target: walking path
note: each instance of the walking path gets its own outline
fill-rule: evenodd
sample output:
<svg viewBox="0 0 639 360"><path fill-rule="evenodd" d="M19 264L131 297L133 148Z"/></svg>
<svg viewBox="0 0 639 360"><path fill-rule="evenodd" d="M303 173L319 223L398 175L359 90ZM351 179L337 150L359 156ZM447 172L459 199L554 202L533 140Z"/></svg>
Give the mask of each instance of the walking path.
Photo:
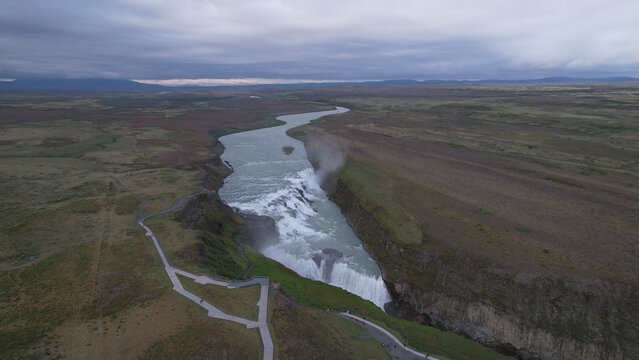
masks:
<svg viewBox="0 0 639 360"><path fill-rule="evenodd" d="M169 263L163 251L155 234L148 226L144 224L145 220L153 216L172 212L178 209L191 198L200 194L206 193L207 189L202 189L201 191L184 197L171 207L165 210L156 212L145 216L141 215L145 202L141 198L141 206L136 217L136 223L146 231L146 236L150 237L162 261L164 268L172 283L174 290L192 301L207 310L209 317L231 321L245 325L248 329L258 327L261 335L264 350L263 355L264 360L273 360L273 342L268 328L267 319L268 292L269 282L269 278L255 278L245 281L228 282L215 279L207 275L195 275L179 269L172 267ZM255 285L260 285L260 298L257 304L258 308L258 321L254 321L231 315L225 313L203 299L184 289L177 275L179 275L193 279L197 283L224 286L228 288L236 288Z"/></svg>
<svg viewBox="0 0 639 360"><path fill-rule="evenodd" d="M364 327L367 331L369 335L379 341L389 353L393 359L404 359L411 360L417 358L419 359L440 360L435 357L428 354L421 353L408 347L387 330L365 319L346 312L336 313L338 315L354 322Z"/></svg>

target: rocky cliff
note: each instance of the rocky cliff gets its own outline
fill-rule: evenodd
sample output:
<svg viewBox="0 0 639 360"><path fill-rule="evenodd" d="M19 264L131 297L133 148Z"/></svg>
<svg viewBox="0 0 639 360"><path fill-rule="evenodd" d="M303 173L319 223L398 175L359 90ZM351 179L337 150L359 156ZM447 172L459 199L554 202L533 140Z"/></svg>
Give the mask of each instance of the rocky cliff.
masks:
<svg viewBox="0 0 639 360"><path fill-rule="evenodd" d="M435 244L427 250L413 248L409 245L401 245L389 236L390 232L380 226L374 215L366 211L347 182L340 175L333 197L364 244L381 266L384 279L392 292L395 303L387 309L400 316L462 334L474 340L523 359L639 359L639 304L639 289L634 286L595 279L570 279L547 273L538 273L505 267L449 248L442 244Z"/></svg>

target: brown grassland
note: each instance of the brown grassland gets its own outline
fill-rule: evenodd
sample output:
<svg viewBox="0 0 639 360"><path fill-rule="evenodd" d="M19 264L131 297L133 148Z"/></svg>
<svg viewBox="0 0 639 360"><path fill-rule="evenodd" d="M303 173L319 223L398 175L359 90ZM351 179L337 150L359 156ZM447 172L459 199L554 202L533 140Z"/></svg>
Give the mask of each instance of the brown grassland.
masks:
<svg viewBox="0 0 639 360"><path fill-rule="evenodd" d="M145 213L166 208L182 196L202 189L202 166L216 156L210 148L215 135L276 124L275 115L327 108L321 104L284 102L273 98L251 99L244 93L204 92L160 93L61 93L0 93L0 193L3 199L0 214L0 359L74 358L79 359L144 358L255 358L262 352L259 334L229 323L208 318L205 312L172 292L154 249L134 222L139 203L131 190L147 200ZM193 270L203 269L197 259L176 256L199 242L197 231L183 228L169 216L149 220L163 240L169 256ZM230 248L233 258L240 258L235 248Z"/></svg>
<svg viewBox="0 0 639 360"><path fill-rule="evenodd" d="M289 132L304 141L317 168L336 147L345 154L346 164L336 175L337 189L334 196L380 263L400 303L410 306L404 316L458 331L493 346L509 345L507 352L553 358L630 358L639 348L638 310L639 278L639 87L635 84L579 85L421 85L347 86L320 89L298 97L342 105L352 110L342 115L328 117ZM366 216L370 214L379 228L366 226ZM560 343L562 338L570 339L576 350ZM539 329L552 340L542 341ZM380 231L391 241L380 241ZM537 341L525 340L532 335Z"/></svg>
<svg viewBox="0 0 639 360"><path fill-rule="evenodd" d="M339 148L346 162L325 184L381 267L395 299L393 312L407 319L457 332L512 355L557 358L555 339L566 339L563 350L580 349L583 358L638 351L639 252L639 87L634 84L582 85L468 85L448 85L356 85L218 90L124 93L0 93L0 347L0 359L260 358L261 341L257 330L206 317L205 311L173 292L154 249L135 222L139 195L146 200L145 214L167 208L183 196L206 187L216 191L224 176L215 139L224 134L279 124L276 115L329 109L336 104L352 109L289 132L304 141L311 160L317 168ZM356 309L377 322L397 326L391 330L423 350L443 354L442 358L499 359L503 356L454 334L392 318L368 302L337 289L303 279L253 252L253 275L272 276L268 321L274 337L276 359L386 358L387 353L352 323L320 310L329 304L335 309ZM199 198L178 215L169 214L148 219L148 224L157 234L171 263L188 271L228 278L244 277L245 263L231 239L243 222L214 201ZM236 289L212 288L184 280L185 286L233 314L255 318L257 288ZM485 342L467 310L479 307L493 312L479 314L496 337ZM538 345L520 342L521 338L540 340Z"/></svg>
<svg viewBox="0 0 639 360"><path fill-rule="evenodd" d="M310 135L324 136L346 148L348 159L343 175L359 185L386 213L390 227L397 229L396 239L403 243L428 245L429 239L438 240L499 262L509 262L517 266L547 269L568 274L586 274L638 284L637 264L639 259L639 174L639 88L631 86L509 87L412 87L408 86L325 91L353 111L336 117L323 119L303 129Z"/></svg>

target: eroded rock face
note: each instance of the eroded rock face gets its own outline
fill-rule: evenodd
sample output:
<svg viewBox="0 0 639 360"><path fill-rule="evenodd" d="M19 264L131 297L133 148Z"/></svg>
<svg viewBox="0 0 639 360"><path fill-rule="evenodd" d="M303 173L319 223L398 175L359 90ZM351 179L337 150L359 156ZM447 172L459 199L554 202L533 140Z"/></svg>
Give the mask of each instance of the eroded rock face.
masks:
<svg viewBox="0 0 639 360"><path fill-rule="evenodd" d="M596 279L577 279L562 277L549 273L536 273L487 263L463 253L435 249L428 252L413 251L398 245L360 205L357 199L344 184L339 183L333 197L368 250L381 266L383 277L392 293L395 302L386 310L396 315L464 335L476 341L522 359L613 359L639 359L639 290L635 286Z"/></svg>
<svg viewBox="0 0 639 360"><path fill-rule="evenodd" d="M202 167L206 177L204 183L207 188L218 190L223 184L225 177L232 173L232 169L229 165L224 164L220 157L225 149L222 143L216 139L209 148L213 154L212 158L207 161Z"/></svg>
<svg viewBox="0 0 639 360"><path fill-rule="evenodd" d="M277 229L275 221L271 218L267 216L263 216L247 214L242 214L242 218L244 219L244 224L241 231L242 242L246 243L257 249L263 249L269 246L279 243L279 233Z"/></svg>
<svg viewBox="0 0 639 360"><path fill-rule="evenodd" d="M230 216L233 216L233 211L230 207L223 203L215 191L211 191L205 194L201 194L191 199L179 210L175 212L175 216L181 221L184 227L189 228L195 228L201 226L215 233L222 234L222 223L216 222L205 215L205 205L212 206Z"/></svg>
<svg viewBox="0 0 639 360"><path fill-rule="evenodd" d="M324 282L330 282L335 261L344 256L340 251L330 248L326 248L320 252L313 254L312 258L318 268L324 267L322 271L322 278Z"/></svg>
<svg viewBox="0 0 639 360"><path fill-rule="evenodd" d="M203 178L203 186L210 190L208 193L201 194L188 201L180 210L176 211L175 215L182 223L187 228L193 228L201 225L215 233L221 233L221 223L216 223L209 219L205 215L205 204L216 208L230 216L234 214L233 210L227 205L222 202L218 195L217 190L222 186L224 177L231 173L231 169L222 163L220 156L224 152L224 147L219 141L215 140L210 146L213 156L204 163L196 165L201 170Z"/></svg>

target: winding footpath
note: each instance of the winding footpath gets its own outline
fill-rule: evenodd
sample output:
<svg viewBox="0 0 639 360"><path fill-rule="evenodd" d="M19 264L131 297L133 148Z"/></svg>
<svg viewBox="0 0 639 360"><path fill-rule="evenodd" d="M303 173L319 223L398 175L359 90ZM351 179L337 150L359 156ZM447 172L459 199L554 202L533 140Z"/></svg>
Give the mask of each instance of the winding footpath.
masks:
<svg viewBox="0 0 639 360"><path fill-rule="evenodd" d="M207 310L209 317L231 321L245 325L248 328L259 328L264 350L263 355L264 360L273 360L273 344L267 323L267 313L269 278L255 278L245 281L228 282L215 279L206 275L195 275L171 266L166 257L155 234L144 222L148 218L178 210L183 205L190 199L198 195L208 192L204 187L200 192L194 193L186 196L181 199L170 208L162 211L155 212L145 216L141 215L146 202L139 196L135 195L141 202L140 208L136 217L136 223L146 231L146 236L150 237L160 257L166 272L173 285L174 290L203 308ZM257 304L259 310L257 321L250 320L227 314L208 302L188 291L184 288L177 275L187 277L200 284L208 284L221 286L225 286L230 289L235 288L258 285L260 286L260 298Z"/></svg>
<svg viewBox="0 0 639 360"><path fill-rule="evenodd" d="M352 321L366 329L369 335L381 343L391 356L393 359L410 360L415 359L440 360L435 357L428 354L421 353L408 347L387 330L361 317L356 316L346 312L339 313L336 313L337 315Z"/></svg>

